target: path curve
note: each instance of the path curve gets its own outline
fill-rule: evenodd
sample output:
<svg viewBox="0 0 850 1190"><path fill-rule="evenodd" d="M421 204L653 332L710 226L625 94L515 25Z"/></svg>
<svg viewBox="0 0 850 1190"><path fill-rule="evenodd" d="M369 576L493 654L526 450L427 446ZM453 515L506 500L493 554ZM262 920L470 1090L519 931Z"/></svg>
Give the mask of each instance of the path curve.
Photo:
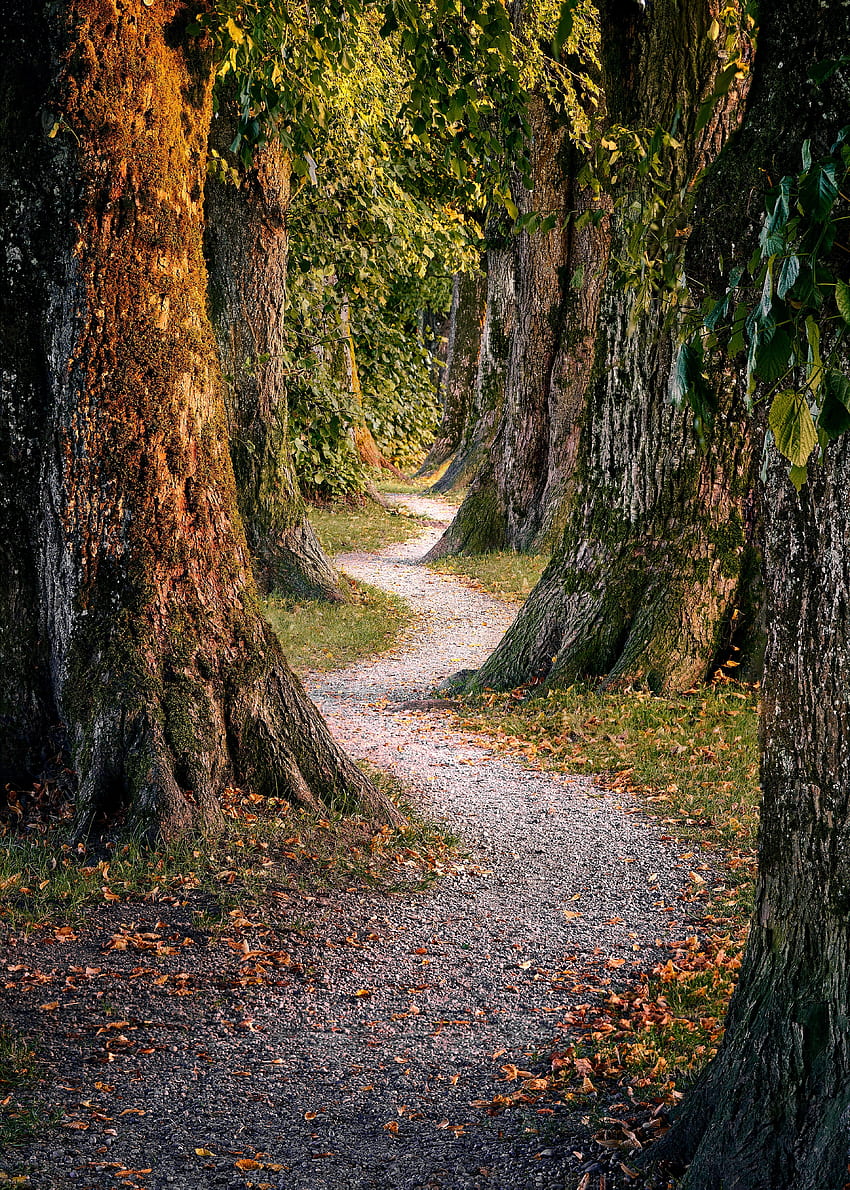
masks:
<svg viewBox="0 0 850 1190"><path fill-rule="evenodd" d="M309 680L309 688L345 749L413 784L421 811L454 827L476 863L470 874L451 878L430 895L389 902L382 917L381 943L366 953L350 979L337 985L343 996L362 980L375 989L367 1008L355 1001L335 1009L378 1099L365 1134L361 1103L341 1131L360 1130L364 1146L347 1145L336 1168L316 1187L443 1187L447 1190L565 1186L569 1136L543 1135L542 1117L493 1119L469 1104L498 1094L502 1064L527 1065L566 1031L557 1024L570 1002L558 973L586 962L625 961L646 967L681 915L682 868L658 827L583 776L567 777L532 771L493 751L480 735L462 732L444 712L404 710L398 704L427 697L438 683L460 668L475 668L491 653L517 609L418 564L455 511L443 501L398 496L397 502L438 522L421 537L377 552L340 555L335 562L350 576L405 597L418 615L409 639L388 654ZM422 1118L400 1117L397 1136L382 1129L403 1104ZM467 1125L459 1136L439 1129L444 1120ZM399 1054L412 1065L403 1074Z"/></svg>
<svg viewBox="0 0 850 1190"><path fill-rule="evenodd" d="M469 858L430 891L391 896L356 889L285 895L279 918L230 914L239 938L208 938L196 928L192 897L94 905L68 929L22 931L8 938L2 1018L26 1035L39 1019L43 1086L59 1122L21 1150L0 1151L0 1171L30 1170L33 1190L247 1190L560 1190L578 1185L574 1117L565 1105L525 1105L490 1114L489 1101L519 1085L504 1082L503 1066L540 1072L548 1052L570 1041L564 1015L588 994L575 975L590 963L628 973L630 963L651 964L680 911L677 858L650 822L585 779L533 772L489 750L482 737L464 733L445 712L406 711L402 705L460 667L479 665L509 623L514 609L416 564L440 530L437 526L417 541L339 560L349 573L408 598L419 616L409 638L391 653L308 682L336 735L353 754L394 772L413 785L421 811L449 823L462 835ZM445 518L446 505L403 499L421 512ZM283 964L251 976L252 954Z"/></svg>

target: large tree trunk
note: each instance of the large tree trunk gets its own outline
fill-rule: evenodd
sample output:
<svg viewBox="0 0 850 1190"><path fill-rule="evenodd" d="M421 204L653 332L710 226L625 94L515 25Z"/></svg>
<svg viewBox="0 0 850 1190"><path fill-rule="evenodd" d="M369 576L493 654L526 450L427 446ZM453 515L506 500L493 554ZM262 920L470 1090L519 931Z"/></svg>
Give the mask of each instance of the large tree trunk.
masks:
<svg viewBox="0 0 850 1190"><path fill-rule="evenodd" d="M284 322L288 252L287 215L290 199L290 162L278 143L271 142L258 151L253 166L244 172L238 184L213 175L207 178L205 247L209 272L210 306L225 376L230 448L236 480L238 502L259 587L294 596L340 601L343 597L338 577L326 557L309 522L293 466L289 442L285 366ZM224 158L235 131L232 98L223 94L212 128L212 145Z"/></svg>
<svg viewBox="0 0 850 1190"><path fill-rule="evenodd" d="M589 369L588 332L581 330L558 364L572 398L560 439L578 447L577 462L570 466L570 450L563 447L550 480L552 490L569 494L569 504L550 502L567 524L551 563L504 640L476 676L474 685L507 688L536 680L567 685L587 675L617 684L644 684L655 690L686 689L707 676L738 601L755 520L751 497L752 445L740 387L727 378L721 414L703 447L689 411L673 408L667 393L676 350L675 334L662 328L662 312L653 305L643 312L613 266L609 271L599 311L594 368ZM613 117L648 127L669 127L680 104L684 113L678 135L684 147L672 167L671 189L676 190L713 159L734 123L741 98L733 93L717 104L708 126L698 135L693 130L700 102L711 89L719 66L715 45L708 36L712 10L700 0L676 4L656 3L650 15L633 14L639 28L623 23L619 4L602 5L602 30L609 110ZM613 217L613 258L627 254L625 220L621 212ZM631 78L638 94L623 85Z"/></svg>
<svg viewBox="0 0 850 1190"><path fill-rule="evenodd" d="M447 469L433 485L431 490L436 493L446 493L461 485L483 467L494 438L503 409L509 349L516 312L516 293L514 247L509 225L504 217L490 220L487 227L487 246L485 256L486 286L483 326L470 406L461 431L459 443Z"/></svg>
<svg viewBox="0 0 850 1190"><path fill-rule="evenodd" d="M475 383L482 343L487 285L485 274L477 270L472 273L457 273L454 278L445 369L440 384L443 400L442 416L435 440L416 474L421 477L433 474L451 458L459 448L466 427L470 421Z"/></svg>
<svg viewBox="0 0 850 1190"><path fill-rule="evenodd" d="M828 446L798 496L790 482L786 462L770 446L764 498L768 644L762 698L762 807L756 904L738 986L732 999L723 1046L683 1105L677 1124L650 1156L692 1162L683 1185L698 1190L839 1190L846 1183L850 1120L850 940L846 918L850 897L850 705L846 694L850 685L850 443L846 434ZM690 264L701 279L716 275L718 247L723 246L725 267L748 257L758 229L766 186L786 173L799 171L801 144L810 138L815 159L828 148L848 116L847 68L817 88L808 79L813 66L850 53L850 7L831 2L815 22L803 0L779 0L763 10L753 85L742 132L721 158L701 198ZM850 374L850 357L844 353L844 372Z"/></svg>
<svg viewBox="0 0 850 1190"><path fill-rule="evenodd" d="M2 391L0 505L11 513L3 528L3 550L16 568L3 576L0 629L5 652L0 667L0 706L11 727L0 741L5 768L31 764L53 723L61 723L70 762L77 773L77 828L84 832L97 811L126 806L135 831L150 836L173 834L216 816L219 794L232 781L308 804L361 805L391 817L395 812L339 749L292 674L260 613L236 501L215 343L206 312L207 276L202 253L203 191L210 117L211 62L186 31L193 8L179 0L81 0L59 8L45 0L7 18L3 108L20 116L0 129L4 200L2 218L7 276L3 289L4 383ZM25 658L15 636L34 647Z"/></svg>

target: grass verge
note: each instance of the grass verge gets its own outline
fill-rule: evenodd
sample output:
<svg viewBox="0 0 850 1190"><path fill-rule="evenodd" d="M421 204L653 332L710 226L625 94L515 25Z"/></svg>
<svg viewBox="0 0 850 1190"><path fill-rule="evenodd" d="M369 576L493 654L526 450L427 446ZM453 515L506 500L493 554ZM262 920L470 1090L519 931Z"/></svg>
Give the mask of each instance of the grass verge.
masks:
<svg viewBox="0 0 850 1190"><path fill-rule="evenodd" d="M447 557L428 563L429 567L439 572L457 575L463 581L474 588L510 602L523 603L538 581L548 561L548 555L529 555L505 551L483 555Z"/></svg>
<svg viewBox="0 0 850 1190"><path fill-rule="evenodd" d="M627 980L617 976L618 960L577 964L562 973L566 988L585 1002L564 1016L571 1044L551 1056L551 1072L544 1077L549 1092L560 1099L584 1101L590 1111L605 1100L609 1114L627 1111L638 1100L652 1104L675 1102L718 1046L727 1005L734 986L751 910L759 797L757 770L757 693L751 688L726 681L682 697L663 698L639 692L598 693L574 687L533 699L524 691L486 695L457 709L464 726L492 734L502 748L547 770L594 773L601 785L622 793L625 813L646 812L658 818L688 877L686 897L700 921L699 934L677 939L654 969ZM616 1127L611 1135L597 1138L602 1148L630 1147Z"/></svg>
<svg viewBox="0 0 850 1190"><path fill-rule="evenodd" d="M403 787L392 777L370 768L367 773L392 799L408 820L403 827L382 826L356 815L330 812L324 818L297 808L282 800L231 790L223 797L221 827L202 838L146 849L122 838L120 820L105 824L87 848L81 845L74 849L64 840L71 808L30 809L25 816L5 811L0 814L4 832L0 840L0 928L52 930L62 923L79 921L89 906L145 901L184 906L196 899L224 913L241 906L310 891L352 886L377 888L386 893L421 890L441 876L457 851L457 840L446 828L423 821L410 806Z"/></svg>
<svg viewBox="0 0 850 1190"><path fill-rule="evenodd" d="M373 656L390 648L403 630L411 624L414 618L412 610L404 600L369 585L351 582L348 601L341 604L330 604L325 601L270 599L264 605L265 614L279 638L288 662L297 673L309 670L326 670L348 664L368 656Z"/></svg>
<svg viewBox="0 0 850 1190"><path fill-rule="evenodd" d="M402 510L385 508L371 500L361 504L341 504L323 508L309 507L308 515L323 548L328 555L356 551L375 551L388 544L403 542L419 535L423 529L422 519Z"/></svg>

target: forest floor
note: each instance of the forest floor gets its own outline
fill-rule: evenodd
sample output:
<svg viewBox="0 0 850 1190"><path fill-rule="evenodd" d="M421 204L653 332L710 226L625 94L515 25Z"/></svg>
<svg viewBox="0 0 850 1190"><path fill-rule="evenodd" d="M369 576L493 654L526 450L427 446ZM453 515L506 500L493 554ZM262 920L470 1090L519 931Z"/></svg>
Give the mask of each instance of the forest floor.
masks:
<svg viewBox="0 0 850 1190"><path fill-rule="evenodd" d="M53 1122L0 1157L0 1179L47 1190L262 1188L269 1190L532 1190L611 1190L630 1181L631 1104L597 1094L573 1028L601 1001L670 954L670 946L698 930L687 895L689 856L632 802L584 777L546 773L499 754L482 735L467 731L431 691L455 670L477 666L495 645L517 609L417 564L454 510L438 501L401 497L435 524L417 540L337 559L347 574L409 600L416 614L415 627L387 654L307 681L335 733L353 755L403 779L421 816L447 824L463 847L436 882L393 893L352 880L330 890L300 889L231 914L227 932L202 929L191 898L163 895L134 902L108 897L71 925L6 930L4 1022L30 1037L41 1061L39 1099L53 1110ZM570 1074L576 1093L550 1096L553 1068ZM649 1132L654 1126L650 1106L641 1117Z"/></svg>

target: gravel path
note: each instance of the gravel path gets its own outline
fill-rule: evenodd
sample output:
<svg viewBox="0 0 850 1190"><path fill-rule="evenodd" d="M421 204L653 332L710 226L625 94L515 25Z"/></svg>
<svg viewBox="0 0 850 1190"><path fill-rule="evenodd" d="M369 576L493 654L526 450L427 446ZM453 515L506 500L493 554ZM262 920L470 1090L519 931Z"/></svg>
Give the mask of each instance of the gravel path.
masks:
<svg viewBox="0 0 850 1190"><path fill-rule="evenodd" d="M104 1190L119 1186L185 1190L252 1185L280 1190L520 1190L576 1187L581 1177L568 1108L529 1103L499 1114L492 1098L520 1087L511 1065L534 1074L569 1030L562 1017L584 996L575 971L646 965L680 916L681 865L654 826L583 777L565 778L530 771L491 751L481 737L463 733L444 712L404 709L452 672L479 664L502 634L515 610L416 564L441 528L414 542L337 559L347 573L404 596L419 615L408 641L388 655L310 680L311 691L347 749L413 784L422 811L454 826L470 855L459 871L428 892L387 897L352 891L304 900L291 924L299 962L278 980L246 978L245 956L223 947L191 950L191 914L171 910L166 931L157 905L105 906L96 924L78 928L70 966L61 939L16 940L6 958L22 1021L40 1005L54 1020L53 1060L64 1127L19 1154L0 1155L0 1169L28 1168L34 1187ZM104 952L103 936L118 927L175 942L174 953ZM241 921L242 950L263 946L263 922ZM434 520L447 518L443 502L403 499Z"/></svg>

